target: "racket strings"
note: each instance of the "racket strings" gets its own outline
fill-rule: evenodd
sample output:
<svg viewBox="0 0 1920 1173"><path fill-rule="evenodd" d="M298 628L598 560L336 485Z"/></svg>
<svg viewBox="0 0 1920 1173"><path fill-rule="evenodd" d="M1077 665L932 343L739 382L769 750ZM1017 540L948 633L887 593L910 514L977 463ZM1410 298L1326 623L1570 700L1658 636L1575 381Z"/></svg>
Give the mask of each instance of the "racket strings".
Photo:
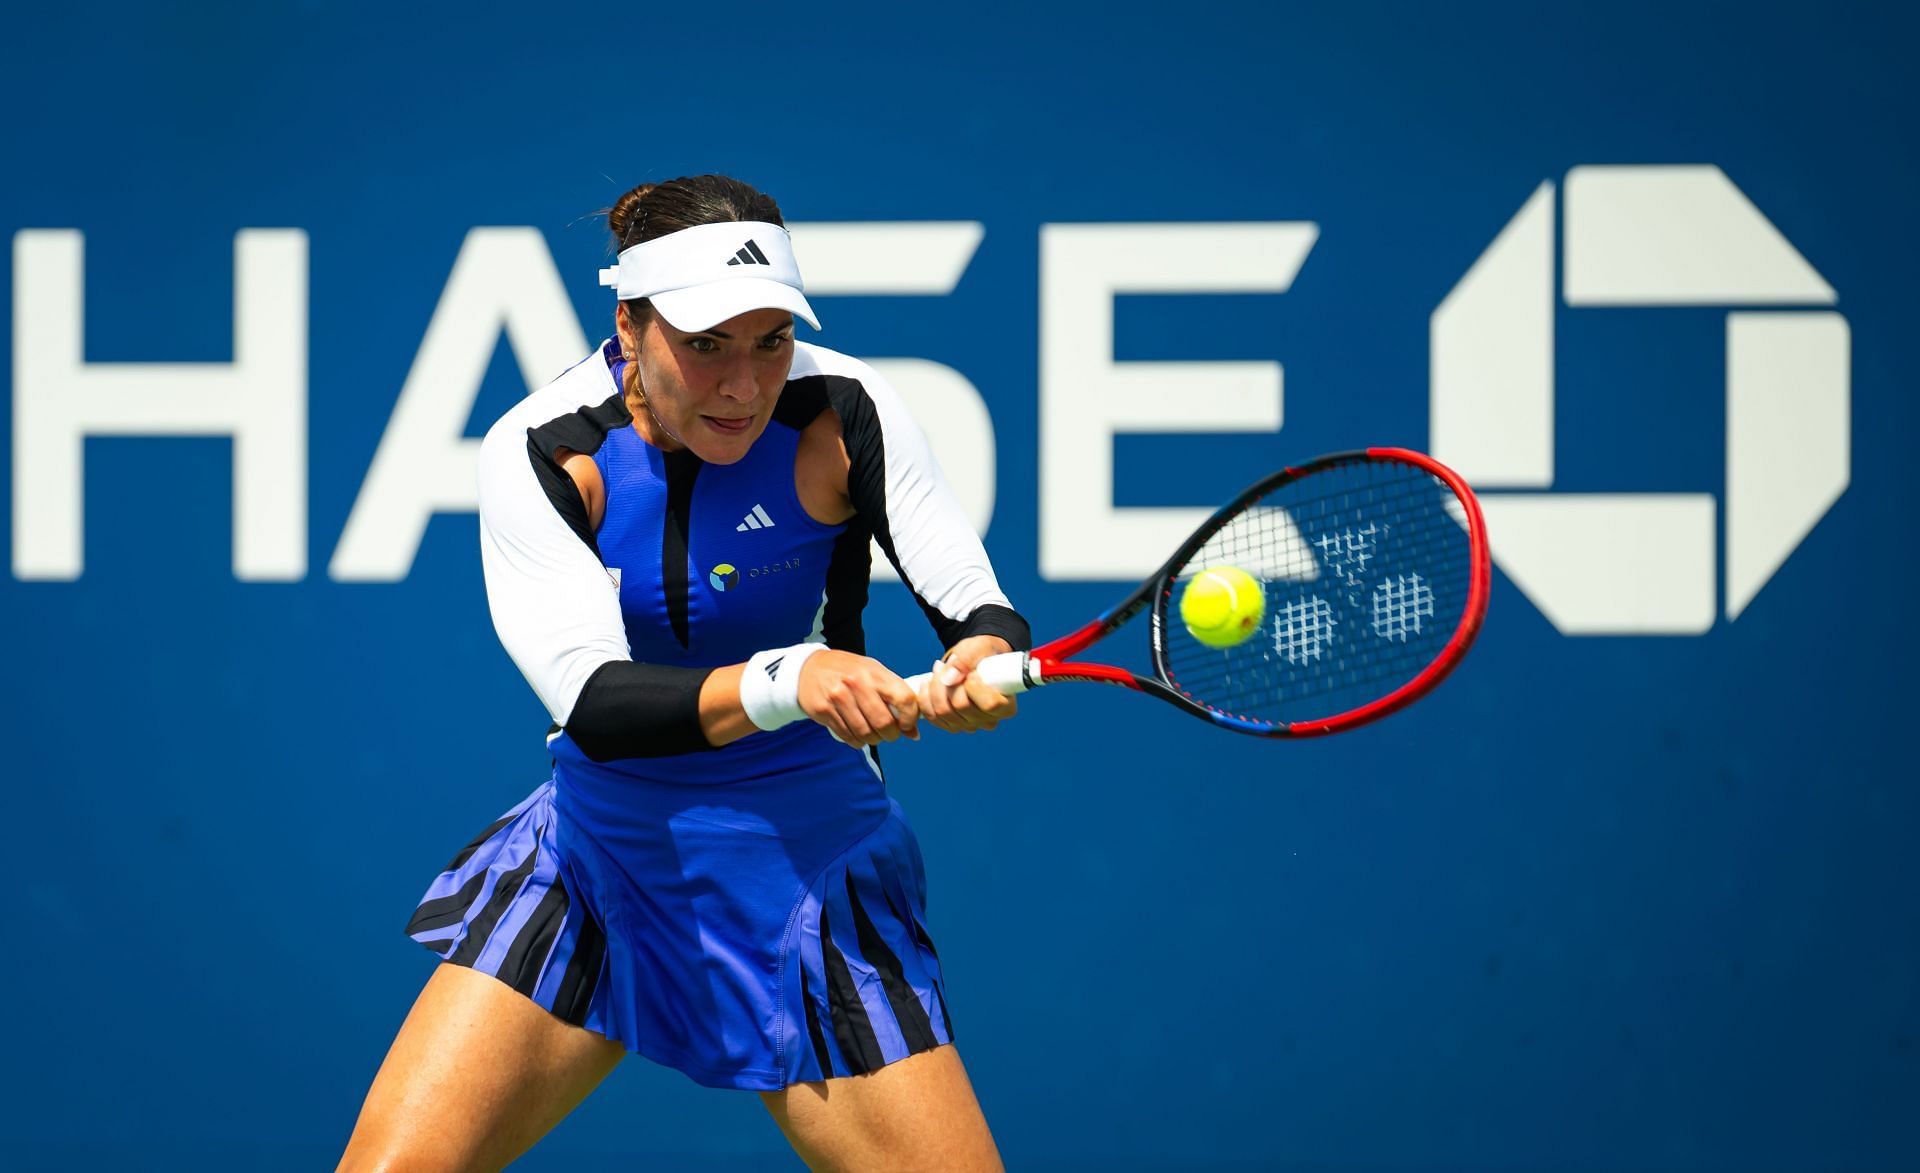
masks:
<svg viewBox="0 0 1920 1173"><path fill-rule="evenodd" d="M1321 719L1359 708L1392 692L1414 678L1442 653L1461 624L1469 598L1472 561L1467 533L1455 518L1459 503L1445 483L1417 465L1359 459L1329 466L1244 505L1174 573L1162 598L1161 661L1169 683L1205 707L1244 719L1276 725ZM1186 629L1179 616L1180 596L1193 576L1216 566L1235 566L1262 583L1264 611L1259 627L1236 645L1221 649L1203 644Z"/></svg>

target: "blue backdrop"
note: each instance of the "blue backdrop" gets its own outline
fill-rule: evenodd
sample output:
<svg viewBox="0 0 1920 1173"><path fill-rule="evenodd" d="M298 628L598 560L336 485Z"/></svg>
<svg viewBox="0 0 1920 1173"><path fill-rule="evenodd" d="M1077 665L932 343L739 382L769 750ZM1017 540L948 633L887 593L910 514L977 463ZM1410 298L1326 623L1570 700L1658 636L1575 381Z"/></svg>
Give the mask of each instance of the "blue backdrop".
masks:
<svg viewBox="0 0 1920 1173"><path fill-rule="evenodd" d="M14 1168L324 1168L339 1151L373 1072L432 960L399 930L444 858L542 777L544 715L488 627L471 512L440 512L398 582L337 582L327 571L464 239L476 225L536 228L591 339L606 331L604 226L587 216L639 180L721 169L762 185L795 221L971 221L984 227L979 249L948 296L822 298L826 344L860 355L921 357L961 371L992 411L998 453L991 549L1011 596L1050 634L1113 602L1124 584L1041 577L1042 225L1078 222L1304 221L1319 237L1286 293L1119 297L1114 359L1283 363L1285 424L1276 434L1120 436L1114 446L1119 505L1207 505L1274 464L1362 443L1429 445L1431 316L1535 190L1593 165L1718 167L1832 288L1851 341L1848 487L1741 613L1692 634L1566 634L1503 572L1481 644L1441 692L1375 728L1319 743L1269 744L1215 732L1148 701L1082 688L1034 696L1004 732L892 751L892 787L919 828L963 1052L1010 1166L1035 1169L1894 1169L1920 1164L1920 877L1909 846L1919 814L1909 757L1913 479L1900 452L1919 419L1905 352L1916 315L1914 18L1892 5L1374 4L902 8L436 7L304 3L14 9L0 38L0 228L12 240L4 456L22 461L19 384L23 305L21 232L83 232L86 363L233 362L235 232L296 227L308 238L305 571L291 582L242 581L233 570L233 441L220 436L86 439L83 571L22 573L23 486L6 476L15 575L0 577L10 883L0 1162ZM1726 474L1723 306L1588 312L1556 310L1554 492L1722 494ZM525 1160L527 1168L797 1168L757 1105L635 1060ZM877 655L917 669L936 649L901 590L882 588L869 627ZM467 423L473 436L527 388L502 339Z"/></svg>

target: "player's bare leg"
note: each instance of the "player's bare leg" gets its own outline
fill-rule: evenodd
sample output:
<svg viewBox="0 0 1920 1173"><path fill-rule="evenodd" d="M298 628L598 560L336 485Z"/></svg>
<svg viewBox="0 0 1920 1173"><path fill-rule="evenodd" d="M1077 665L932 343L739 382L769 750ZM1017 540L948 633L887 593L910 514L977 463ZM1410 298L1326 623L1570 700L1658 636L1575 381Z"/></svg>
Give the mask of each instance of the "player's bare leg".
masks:
<svg viewBox="0 0 1920 1173"><path fill-rule="evenodd" d="M407 1017L374 1080L338 1169L345 1171L499 1169L526 1151L580 1102L624 1056L624 1048L595 1033L565 1023L497 979L461 966L440 964Z"/></svg>
<svg viewBox="0 0 1920 1173"><path fill-rule="evenodd" d="M763 1093L762 1099L796 1151L811 1169L844 1173L932 1171L958 1173L998 1171L1004 1167L955 1047L944 1045L888 1065L869 1074L794 1085L779 1092Z"/></svg>

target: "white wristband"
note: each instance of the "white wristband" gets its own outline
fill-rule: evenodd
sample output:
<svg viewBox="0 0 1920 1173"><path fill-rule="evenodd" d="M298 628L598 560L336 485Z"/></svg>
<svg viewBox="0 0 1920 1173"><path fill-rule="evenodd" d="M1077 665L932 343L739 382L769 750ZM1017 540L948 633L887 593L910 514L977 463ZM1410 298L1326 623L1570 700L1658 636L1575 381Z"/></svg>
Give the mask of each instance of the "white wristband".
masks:
<svg viewBox="0 0 1920 1173"><path fill-rule="evenodd" d="M804 661L816 653L827 649L821 643L802 643L788 647L757 652L746 662L739 689L741 705L750 722L762 731L771 731L806 717L798 700L799 679Z"/></svg>

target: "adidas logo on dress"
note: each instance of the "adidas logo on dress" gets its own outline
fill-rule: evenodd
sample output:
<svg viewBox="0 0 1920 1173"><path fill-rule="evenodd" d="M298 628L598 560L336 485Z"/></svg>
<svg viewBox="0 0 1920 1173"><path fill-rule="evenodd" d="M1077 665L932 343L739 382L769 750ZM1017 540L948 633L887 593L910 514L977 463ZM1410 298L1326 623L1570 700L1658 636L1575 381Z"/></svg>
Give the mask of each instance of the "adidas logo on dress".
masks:
<svg viewBox="0 0 1920 1173"><path fill-rule="evenodd" d="M760 504L756 504L751 512L745 516L743 522L736 526L736 531L741 532L774 527L775 523Z"/></svg>
<svg viewBox="0 0 1920 1173"><path fill-rule="evenodd" d="M727 262L728 266L741 265L769 265L770 261L753 240L749 239L736 253L734 257Z"/></svg>

